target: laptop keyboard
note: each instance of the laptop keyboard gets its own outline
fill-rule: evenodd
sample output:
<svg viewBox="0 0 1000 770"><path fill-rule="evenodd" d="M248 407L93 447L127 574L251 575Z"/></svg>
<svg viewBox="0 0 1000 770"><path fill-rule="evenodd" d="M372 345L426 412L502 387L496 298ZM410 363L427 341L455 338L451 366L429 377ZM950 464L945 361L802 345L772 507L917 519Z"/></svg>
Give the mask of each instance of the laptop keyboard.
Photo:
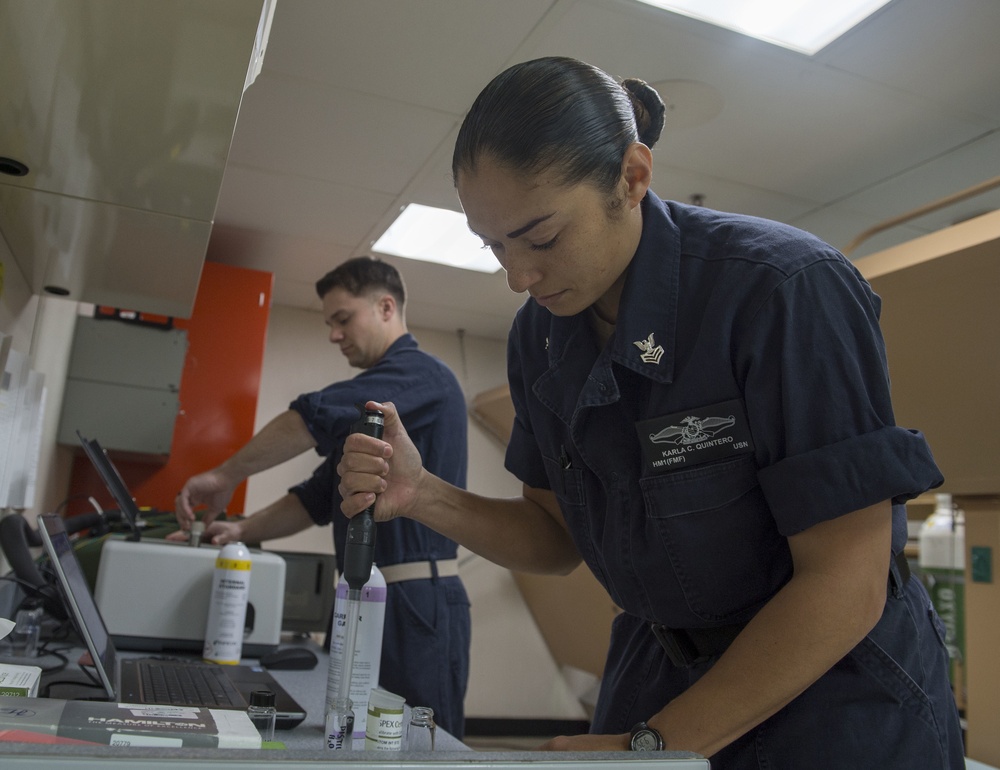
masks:
<svg viewBox="0 0 1000 770"><path fill-rule="evenodd" d="M243 699L226 676L224 669L216 666L183 664L179 665L165 661L143 660L140 666L140 677L144 702L161 704L215 706L223 708L243 705Z"/></svg>

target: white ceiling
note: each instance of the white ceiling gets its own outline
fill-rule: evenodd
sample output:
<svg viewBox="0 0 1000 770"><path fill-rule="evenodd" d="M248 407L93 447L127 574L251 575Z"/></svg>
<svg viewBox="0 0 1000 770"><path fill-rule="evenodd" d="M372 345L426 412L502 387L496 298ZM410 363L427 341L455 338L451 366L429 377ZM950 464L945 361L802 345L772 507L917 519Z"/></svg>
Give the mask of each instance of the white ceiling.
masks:
<svg viewBox="0 0 1000 770"><path fill-rule="evenodd" d="M275 304L319 309L313 281L344 259L367 252L401 207L411 201L461 210L450 179L451 148L465 111L489 79L512 63L545 55L570 55L597 65L618 78L639 77L657 86L668 105L667 127L655 151L654 189L662 197L685 201L701 194L705 206L773 218L810 230L841 249L871 226L1000 175L1000 4L997 0L896 0L812 58L628 0L278 0L262 72L243 97L208 250L208 259L275 273ZM479 274L389 257L402 270L410 292L407 314L409 325L503 338L522 297L508 291L503 273ZM892 229L863 243L851 256L861 256L1000 206L1000 190L993 190Z"/></svg>

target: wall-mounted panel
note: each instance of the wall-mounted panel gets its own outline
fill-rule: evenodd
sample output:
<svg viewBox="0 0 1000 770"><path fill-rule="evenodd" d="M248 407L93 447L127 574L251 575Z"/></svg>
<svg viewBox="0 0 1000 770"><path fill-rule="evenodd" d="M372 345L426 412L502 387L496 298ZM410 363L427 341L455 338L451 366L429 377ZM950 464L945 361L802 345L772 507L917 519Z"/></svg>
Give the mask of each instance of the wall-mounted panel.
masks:
<svg viewBox="0 0 1000 770"><path fill-rule="evenodd" d="M113 320L80 317L77 321L64 395L58 435L59 443L78 446L77 430L87 438L97 438L105 449L134 453L165 456L170 453L179 405L179 392L187 348L187 332L180 329L165 329Z"/></svg>

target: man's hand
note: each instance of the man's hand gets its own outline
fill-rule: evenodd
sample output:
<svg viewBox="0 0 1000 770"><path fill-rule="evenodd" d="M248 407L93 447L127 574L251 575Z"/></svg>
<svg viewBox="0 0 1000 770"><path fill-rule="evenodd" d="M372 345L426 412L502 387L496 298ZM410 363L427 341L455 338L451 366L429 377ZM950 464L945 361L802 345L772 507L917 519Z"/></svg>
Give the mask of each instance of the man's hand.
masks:
<svg viewBox="0 0 1000 770"><path fill-rule="evenodd" d="M237 521L214 521L206 527L201 537L201 543L215 545L224 545L231 542L246 542L243 533L243 522ZM189 532L182 530L169 533L164 539L181 542L187 542L190 538Z"/></svg>
<svg viewBox="0 0 1000 770"><path fill-rule="evenodd" d="M217 468L190 478L175 499L175 516L182 530L189 530L196 517L194 509L199 506L206 506L201 518L207 526L224 511L237 485L228 481Z"/></svg>
<svg viewBox="0 0 1000 770"><path fill-rule="evenodd" d="M423 470L421 457L405 430L392 403L367 402L366 408L380 410L384 416L383 440L359 433L350 434L345 441L343 456L337 468L340 479L339 490L342 497L341 509L348 518L355 516L376 501L375 521L383 521L407 514L414 504Z"/></svg>

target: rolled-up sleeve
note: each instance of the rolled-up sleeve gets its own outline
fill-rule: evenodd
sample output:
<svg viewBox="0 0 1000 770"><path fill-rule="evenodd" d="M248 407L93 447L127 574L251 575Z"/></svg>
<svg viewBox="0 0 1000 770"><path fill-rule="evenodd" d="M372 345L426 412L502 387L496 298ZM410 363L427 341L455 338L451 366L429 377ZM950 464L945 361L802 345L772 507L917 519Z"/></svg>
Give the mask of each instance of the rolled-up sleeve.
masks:
<svg viewBox="0 0 1000 770"><path fill-rule="evenodd" d="M328 459L316 468L310 478L292 487L288 491L299 498L310 517L319 526L330 524L332 519L333 495L335 476L332 466L332 460Z"/></svg>
<svg viewBox="0 0 1000 770"><path fill-rule="evenodd" d="M891 498L894 503L904 503L924 490L940 483L940 474L921 433L894 426L888 426L866 434L785 459L758 472L758 478L780 532L787 537L820 522Z"/></svg>
<svg viewBox="0 0 1000 770"><path fill-rule="evenodd" d="M760 308L738 356L738 367L745 373L744 396L756 448L760 484L781 534L789 536L820 522L889 499L899 504L943 482L923 435L894 425L884 344L878 324L880 300L852 266L842 259L832 258L801 269L780 282Z"/></svg>
<svg viewBox="0 0 1000 770"><path fill-rule="evenodd" d="M317 443L316 452L324 457L339 449L345 435L349 432L351 425L358 419L359 413L353 399L359 397L353 386L353 381L345 381L316 392L301 395L291 402L288 408L299 413L311 434Z"/></svg>

